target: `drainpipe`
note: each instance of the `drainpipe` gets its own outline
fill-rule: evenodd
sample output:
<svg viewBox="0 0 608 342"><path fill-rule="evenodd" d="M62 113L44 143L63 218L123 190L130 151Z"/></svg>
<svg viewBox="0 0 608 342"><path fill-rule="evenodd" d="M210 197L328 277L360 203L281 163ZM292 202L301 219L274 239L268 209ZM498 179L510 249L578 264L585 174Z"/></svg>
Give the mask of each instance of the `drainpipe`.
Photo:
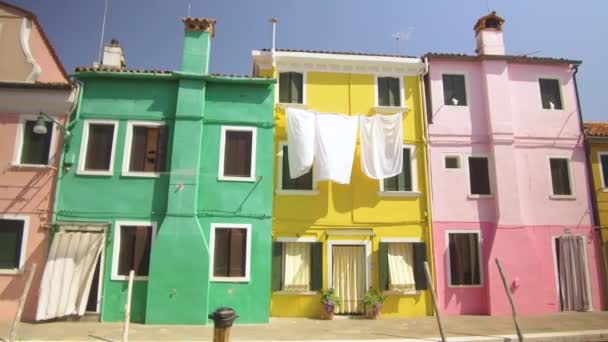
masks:
<svg viewBox="0 0 608 342"><path fill-rule="evenodd" d="M429 72L429 65L428 58L424 57L424 69L420 76L420 83L421 99L422 103L421 106L423 114L422 116L421 125L424 133L423 136L423 143L425 147L425 161L424 166L427 177L427 182L425 183L427 214L426 212L427 226L427 243L430 254L431 265L430 269L433 279L435 290L437 287L436 273L435 266L436 260L435 260L433 235L432 212L432 188L431 165L429 152L428 135L428 126L429 122L427 118L426 118L432 110L430 107L430 102L427 102L427 97L425 83L425 79Z"/></svg>

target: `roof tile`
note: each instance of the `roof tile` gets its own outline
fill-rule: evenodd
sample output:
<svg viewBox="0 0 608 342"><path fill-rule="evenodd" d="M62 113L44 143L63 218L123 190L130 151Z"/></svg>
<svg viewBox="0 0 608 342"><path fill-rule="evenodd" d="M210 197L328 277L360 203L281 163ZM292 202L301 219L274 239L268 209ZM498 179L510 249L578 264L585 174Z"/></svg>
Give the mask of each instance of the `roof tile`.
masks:
<svg viewBox="0 0 608 342"><path fill-rule="evenodd" d="M149 74L170 74L173 72L169 70L147 69L124 69L111 67L101 66L97 67L94 66L90 67L76 67L74 72L103 72L126 73Z"/></svg>
<svg viewBox="0 0 608 342"><path fill-rule="evenodd" d="M297 49L291 49L279 48L274 51L289 52L314 53L327 54L338 54L347 55L366 56L389 57L412 58L418 58L420 57L406 55L392 54L369 53L365 52L351 52L339 51L319 50ZM272 51L268 47L260 50L263 51Z"/></svg>
<svg viewBox="0 0 608 342"><path fill-rule="evenodd" d="M450 59L474 61L483 60L504 60L518 63L541 64L582 64L582 61L563 58L541 57L534 57L522 55L470 55L459 53L441 53L429 52L423 57L441 59Z"/></svg>
<svg viewBox="0 0 608 342"><path fill-rule="evenodd" d="M586 136L591 137L608 137L608 122L585 122L584 125L585 130L584 131Z"/></svg>

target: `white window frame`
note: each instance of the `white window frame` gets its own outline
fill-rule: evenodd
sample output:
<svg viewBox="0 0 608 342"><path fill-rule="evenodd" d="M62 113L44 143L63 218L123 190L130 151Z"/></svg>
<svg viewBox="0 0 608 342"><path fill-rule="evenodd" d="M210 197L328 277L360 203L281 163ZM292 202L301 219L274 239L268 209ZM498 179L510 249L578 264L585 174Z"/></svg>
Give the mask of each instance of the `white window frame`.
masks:
<svg viewBox="0 0 608 342"><path fill-rule="evenodd" d="M464 169L463 160L464 159L462 155L458 153L444 153L442 156L442 165L444 170L448 172L459 172ZM457 158L458 160L459 167L457 168L447 168L446 163L446 159L448 158ZM467 161L468 163L468 158Z"/></svg>
<svg viewBox="0 0 608 342"><path fill-rule="evenodd" d="M19 121L17 125L13 160L11 165L13 166L33 168L46 168L51 167L55 160L57 139L56 128L56 124L47 118L43 118L45 122L51 122L52 124L50 131L46 133L51 135L51 139L46 164L27 164L21 162L21 157L23 146L26 121L37 121L38 116L32 115L19 115Z"/></svg>
<svg viewBox="0 0 608 342"><path fill-rule="evenodd" d="M152 231L152 235L150 245L151 254L157 232L157 223L153 221L121 221L123 220L114 222L113 246L111 272L112 270L111 280L120 281L125 281L129 279L128 275L118 275L118 269L121 241L121 231L123 226L147 226L151 227ZM133 280L147 280L149 276L139 276L135 275Z"/></svg>
<svg viewBox="0 0 608 342"><path fill-rule="evenodd" d="M572 236L581 237L583 240L583 258L585 266L584 269L587 290L589 297L589 309L586 311L593 311L593 293L591 290L590 274L589 269L589 264L587 242L587 236L578 234L574 234L570 235L566 234L560 234L552 237L552 248L555 283L556 297L557 302L559 306L560 311L563 311L561 305L561 298L559 280L559 273L557 259L557 254L556 245L557 239L563 237Z"/></svg>
<svg viewBox="0 0 608 342"><path fill-rule="evenodd" d="M539 75L537 78L538 94L538 98L540 102L540 106L541 110L553 112L554 111L564 111L566 107L565 98L564 99L563 88L563 83L561 77L553 75ZM550 80L554 80L558 82L559 86L560 100L561 100L562 108L560 109L554 108L556 109L544 108L543 109L542 98L542 92L540 86L540 81L541 79Z"/></svg>
<svg viewBox="0 0 608 342"><path fill-rule="evenodd" d="M376 74L374 78L374 107L378 109L389 108L393 108L402 110L406 110L405 101L405 88L404 81L405 75L385 74ZM398 78L399 80L399 90L400 106L379 106L379 94L378 79L383 77Z"/></svg>
<svg viewBox="0 0 608 342"><path fill-rule="evenodd" d="M251 242L252 226L251 224L229 223L211 223L210 230L210 245L209 250L210 256L209 279L213 282L228 282L241 283L250 281L251 255ZM245 277L218 277L214 276L214 264L215 242L215 231L217 228L230 229L246 229L246 247Z"/></svg>
<svg viewBox="0 0 608 342"><path fill-rule="evenodd" d="M600 174L599 174L601 186L603 192L608 192L608 179L604 179L604 171L603 166L601 162L601 157L604 156L608 156L608 151L601 151L597 153L598 162L599 166L599 170Z"/></svg>
<svg viewBox="0 0 608 342"><path fill-rule="evenodd" d="M441 74L441 106L446 106L452 108L470 108L470 98L469 94L471 94L470 89L469 75L468 72L459 70L444 70ZM462 106L463 105L445 104L445 97L443 81L443 76L446 75L463 76L465 85L465 95L466 105Z"/></svg>
<svg viewBox="0 0 608 342"><path fill-rule="evenodd" d="M548 155L546 159L547 159L548 170L549 176L548 178L549 182L550 195L550 199L555 200L571 200L576 199L575 182L573 176L572 164L570 156L560 155ZM563 159L567 160L568 168L569 184L570 186L571 194L567 195L560 195L554 194L554 191L552 181L551 165L550 163L551 159Z"/></svg>
<svg viewBox="0 0 608 342"><path fill-rule="evenodd" d="M410 163L412 182L412 191L384 191L384 179L381 179L378 181L379 187L378 195L381 197L417 197L421 194L418 189L417 163L416 158L416 145L410 144L402 144L402 150L406 148L410 150Z"/></svg>
<svg viewBox="0 0 608 342"><path fill-rule="evenodd" d="M312 183L312 189L308 190L283 189L282 179L283 173L283 148L288 147L288 143L285 141L280 141L278 145L277 160L277 182L275 194L280 195L291 195L310 196L314 196L320 194L317 188L317 184L315 174L315 170L313 166Z"/></svg>
<svg viewBox="0 0 608 342"><path fill-rule="evenodd" d="M27 254L27 245L29 240L28 237L29 233L30 217L26 215L0 214L0 219L11 220L16 220L23 221L23 225L22 240L20 248L20 252L19 263L18 268L14 269L0 269L0 274L19 274L23 269L26 260Z"/></svg>
<svg viewBox="0 0 608 342"><path fill-rule="evenodd" d="M132 148L133 130L136 127L144 127L149 128L166 127L166 123L157 121L127 121L127 129L125 142L124 147L122 169L122 175L130 177L146 177L155 178L160 176L161 172L130 171L129 169L130 165Z"/></svg>
<svg viewBox="0 0 608 342"><path fill-rule="evenodd" d="M481 231L476 229L469 230L445 230L445 247L447 276L447 284L448 288L480 288L484 287L484 270L483 259L482 240ZM451 262L449 246L449 234L477 234L478 236L477 242L478 252L479 271L480 279L480 284L472 285L452 285Z"/></svg>
<svg viewBox="0 0 608 342"><path fill-rule="evenodd" d="M96 120L84 120L83 130L77 173L79 175L113 176L115 156L119 122L115 120ZM96 124L113 125L113 137L109 170L85 170L86 158L86 154L88 146L89 130L91 124Z"/></svg>
<svg viewBox="0 0 608 342"><path fill-rule="evenodd" d="M285 242L294 243L305 243L310 244L314 243L319 242L316 237L277 237L276 242L287 243ZM280 295L303 295L310 296L319 294L315 291L286 291L282 289L278 291L274 291L273 294ZM285 266L283 262L282 277L284 274L284 268ZM284 261L285 256L282 250L282 257ZM312 256L312 247L311 249L311 258Z"/></svg>
<svg viewBox="0 0 608 342"><path fill-rule="evenodd" d="M372 253L371 242L369 239L361 240L336 240L328 239L326 243L327 261L326 268L327 266L327 288L333 288L333 246L347 245L364 246L365 250L366 260L366 283L365 288L368 289L371 285L371 255Z"/></svg>
<svg viewBox="0 0 608 342"><path fill-rule="evenodd" d="M275 95L275 103L282 107L302 108L306 108L307 104L307 73L306 71L291 69L284 70L277 70L277 81ZM290 73L288 72L298 73L302 74L302 103L289 103L279 102L280 98L280 85L279 83L280 73Z"/></svg>
<svg viewBox="0 0 608 342"><path fill-rule="evenodd" d="M218 180L225 181L232 181L253 182L257 180L256 172L257 128L249 126L221 126L220 150L219 155ZM252 143L250 175L249 177L225 176L224 173L225 149L226 139L226 133L229 131L235 131L252 132Z"/></svg>
<svg viewBox="0 0 608 342"><path fill-rule="evenodd" d="M494 185L493 168L494 168L492 160L488 154L484 153L475 153L471 154L466 154L466 162L464 166L465 167L467 190L468 194L468 198L472 199L479 198L490 198L494 197L495 190ZM486 158L488 161L488 174L489 180L490 194L472 194L471 187L470 176L470 172L469 159L472 158Z"/></svg>

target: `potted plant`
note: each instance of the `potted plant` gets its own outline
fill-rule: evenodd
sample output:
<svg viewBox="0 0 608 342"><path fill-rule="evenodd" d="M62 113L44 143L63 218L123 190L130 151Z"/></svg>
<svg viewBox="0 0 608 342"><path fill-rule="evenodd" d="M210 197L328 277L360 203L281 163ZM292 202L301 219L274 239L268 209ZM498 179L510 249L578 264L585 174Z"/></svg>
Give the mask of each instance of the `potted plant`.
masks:
<svg viewBox="0 0 608 342"><path fill-rule="evenodd" d="M374 288L370 288L363 297L362 300L363 305L364 305L367 318L373 319L377 319L379 315L382 308L382 304L385 300L386 296L384 295L378 290Z"/></svg>
<svg viewBox="0 0 608 342"><path fill-rule="evenodd" d="M329 320L333 319L334 313L336 306L341 306L341 299L335 294L335 290L333 288L331 289L323 290L319 291L321 298L321 304L323 305L322 309L323 315L323 319Z"/></svg>

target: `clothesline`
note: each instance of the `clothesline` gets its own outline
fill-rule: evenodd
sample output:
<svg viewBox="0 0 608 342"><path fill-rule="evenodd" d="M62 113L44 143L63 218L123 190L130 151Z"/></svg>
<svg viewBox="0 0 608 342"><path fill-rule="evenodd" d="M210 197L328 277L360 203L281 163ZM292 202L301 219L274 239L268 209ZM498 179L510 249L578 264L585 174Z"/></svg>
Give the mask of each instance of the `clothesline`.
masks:
<svg viewBox="0 0 608 342"><path fill-rule="evenodd" d="M287 132L289 155L289 169L291 178L295 179L309 172L314 164L316 181L330 180L342 184L349 184L357 141L357 133L359 129L361 152L361 168L368 177L375 179L382 179L396 176L402 172L403 164L402 146L403 142L403 121L402 112L390 115L375 115L370 117L361 115L350 116L333 113L322 113L301 109L287 108Z"/></svg>

